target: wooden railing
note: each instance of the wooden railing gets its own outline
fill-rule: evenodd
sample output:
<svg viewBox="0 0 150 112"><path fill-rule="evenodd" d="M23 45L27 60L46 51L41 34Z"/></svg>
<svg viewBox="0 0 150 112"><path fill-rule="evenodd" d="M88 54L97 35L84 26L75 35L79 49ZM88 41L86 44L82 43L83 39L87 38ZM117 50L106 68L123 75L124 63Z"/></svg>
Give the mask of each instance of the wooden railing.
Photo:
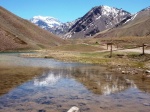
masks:
<svg viewBox="0 0 150 112"><path fill-rule="evenodd" d="M145 55L145 49L146 47L150 47L150 45L149 44L144 44L144 43L142 45L136 45L136 47L132 47L132 48L130 48L130 49L136 49L136 48L142 47L142 55ZM108 48L110 46L110 57L112 57L112 53L113 51L118 51L118 45L117 45L117 50L113 50L113 48L112 47L113 45L116 45L115 43L112 43L112 42L106 43L107 46L107 50L108 50ZM122 49L119 49L119 50L124 50L128 48L122 48ZM129 48L128 49L129 49Z"/></svg>

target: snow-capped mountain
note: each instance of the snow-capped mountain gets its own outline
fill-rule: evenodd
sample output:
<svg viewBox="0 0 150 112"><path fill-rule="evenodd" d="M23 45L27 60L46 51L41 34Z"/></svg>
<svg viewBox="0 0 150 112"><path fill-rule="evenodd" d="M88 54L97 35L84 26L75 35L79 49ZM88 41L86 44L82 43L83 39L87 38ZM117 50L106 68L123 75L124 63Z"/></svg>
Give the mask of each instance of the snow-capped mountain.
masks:
<svg viewBox="0 0 150 112"><path fill-rule="evenodd" d="M38 26L39 26L44 29L50 31L52 33L60 36L66 33L66 31L67 33L70 27L71 29L71 27L74 23L76 21L64 23L61 22L57 19L53 17L47 16L34 16L31 20L30 18L30 22L31 22L37 25Z"/></svg>
<svg viewBox="0 0 150 112"><path fill-rule="evenodd" d="M49 26L50 28L60 26L62 23L58 20L54 18L49 16L44 16L46 17L42 16L35 16L31 19L30 20L31 22L43 28L47 27L44 25L46 24L48 28Z"/></svg>
<svg viewBox="0 0 150 112"><path fill-rule="evenodd" d="M149 17L150 17L150 6L146 8L141 10L141 11L138 12L124 19L119 23L114 26L116 27L128 24L133 23L136 21L142 19L140 18L145 19Z"/></svg>
<svg viewBox="0 0 150 112"><path fill-rule="evenodd" d="M82 17L72 22L63 23L59 21L59 20L52 17L47 16L47 17L40 16L36 16L31 19L30 21L35 24L41 27L42 28L47 30L51 32L64 38L81 38L90 37L94 35L99 32L104 31L104 30L119 26L119 25L129 21L132 17L133 18L131 14L128 12L124 10L115 8L114 7L104 6L98 6L93 8Z"/></svg>
<svg viewBox="0 0 150 112"><path fill-rule="evenodd" d="M95 38L106 37L129 37L127 36L133 37L133 36L137 37L150 36L150 7L146 7L148 8L143 9L130 17L128 17L122 20L121 22L111 29L104 32L98 33L100 34L95 35Z"/></svg>
<svg viewBox="0 0 150 112"><path fill-rule="evenodd" d="M93 8L87 13L78 21L70 28L68 33L65 36L65 38L78 38L89 37L94 35L99 32L103 31L107 29L109 29L113 27L117 24L121 22L123 20L127 18L130 18L131 16L132 15L128 12L124 10L115 8L114 7L104 6L98 6Z"/></svg>

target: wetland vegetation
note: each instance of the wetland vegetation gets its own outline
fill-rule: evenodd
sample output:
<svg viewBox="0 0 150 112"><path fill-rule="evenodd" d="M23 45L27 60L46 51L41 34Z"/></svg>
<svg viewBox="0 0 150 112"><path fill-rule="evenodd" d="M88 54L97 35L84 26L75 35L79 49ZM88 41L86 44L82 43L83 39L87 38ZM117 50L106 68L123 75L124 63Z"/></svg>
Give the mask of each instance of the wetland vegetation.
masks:
<svg viewBox="0 0 150 112"><path fill-rule="evenodd" d="M107 51L107 46L102 43L102 41L94 40L83 40L85 41L75 40L80 44L68 44L66 45L53 47L49 49L22 52L18 53L8 52L0 54L0 76L2 80L0 80L0 112L10 111L13 112L19 111L24 112L28 111L32 111L59 112L63 112L67 111L70 107L75 106L79 107L82 112L106 112L104 111L111 112L120 111L124 112L132 110L133 111L143 111L148 112L150 104L150 75L149 71L150 61L150 54L141 55L141 52L121 51L123 50L114 51L111 58L109 57L110 53L109 48Z"/></svg>

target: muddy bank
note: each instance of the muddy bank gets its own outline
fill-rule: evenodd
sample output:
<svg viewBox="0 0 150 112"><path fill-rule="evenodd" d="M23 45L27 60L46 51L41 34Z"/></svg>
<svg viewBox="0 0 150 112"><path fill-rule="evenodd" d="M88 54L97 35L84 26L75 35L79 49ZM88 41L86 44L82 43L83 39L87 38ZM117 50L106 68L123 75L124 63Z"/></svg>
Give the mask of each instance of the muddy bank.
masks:
<svg viewBox="0 0 150 112"><path fill-rule="evenodd" d="M2 95L6 93L12 89L13 88L18 86L23 83L28 81L41 74L43 70L41 68L27 67L12 67L0 66L0 80L1 78L0 83L0 95Z"/></svg>

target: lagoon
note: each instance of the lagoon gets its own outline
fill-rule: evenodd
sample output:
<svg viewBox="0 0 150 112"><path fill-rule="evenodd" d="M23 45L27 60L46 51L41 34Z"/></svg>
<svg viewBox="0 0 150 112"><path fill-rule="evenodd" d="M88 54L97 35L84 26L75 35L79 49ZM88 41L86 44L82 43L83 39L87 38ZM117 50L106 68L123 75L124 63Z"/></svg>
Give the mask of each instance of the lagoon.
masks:
<svg viewBox="0 0 150 112"><path fill-rule="evenodd" d="M0 112L67 112L67 110L73 106L78 106L81 112L150 112L150 79L143 80L140 75L119 74L119 73L109 70L105 67L97 65L77 63L67 62L63 62L56 60L52 59L38 58L26 58L20 57L20 54L16 54L10 53L12 54L1 54L0 63L1 66L7 66L11 67L17 66L34 68L37 67L42 69L42 72L40 72L40 75L34 77L29 80L18 85L6 93L0 96Z"/></svg>

